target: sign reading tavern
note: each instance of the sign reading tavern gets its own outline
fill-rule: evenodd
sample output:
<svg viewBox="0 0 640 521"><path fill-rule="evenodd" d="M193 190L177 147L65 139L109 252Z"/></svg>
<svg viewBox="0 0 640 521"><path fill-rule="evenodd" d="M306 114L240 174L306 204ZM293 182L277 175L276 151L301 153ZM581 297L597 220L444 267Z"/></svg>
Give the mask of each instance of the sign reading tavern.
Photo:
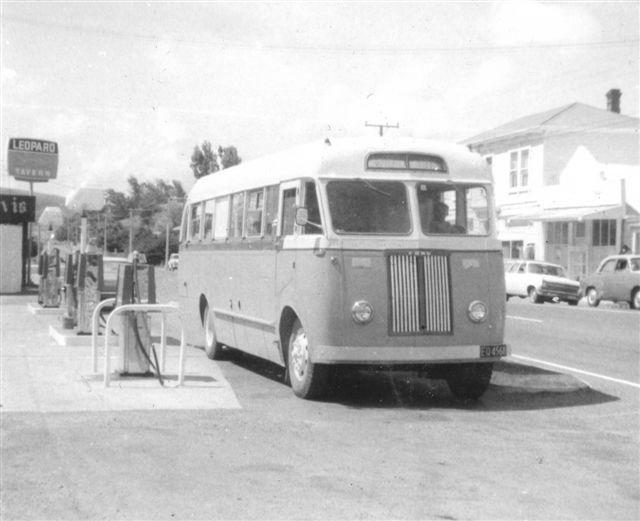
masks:
<svg viewBox="0 0 640 521"><path fill-rule="evenodd" d="M8 173L18 180L36 182L45 182L51 179L55 179L57 174L58 160L58 145L54 142L36 139L22 138L10 138L9 143L7 160L8 162Z"/></svg>

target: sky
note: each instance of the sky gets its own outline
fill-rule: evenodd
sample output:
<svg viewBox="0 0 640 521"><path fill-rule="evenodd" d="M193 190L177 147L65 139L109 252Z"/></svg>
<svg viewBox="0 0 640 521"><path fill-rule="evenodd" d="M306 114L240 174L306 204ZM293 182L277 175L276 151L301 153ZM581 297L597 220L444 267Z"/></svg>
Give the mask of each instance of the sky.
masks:
<svg viewBox="0 0 640 521"><path fill-rule="evenodd" d="M24 137L56 141L60 147L57 179L35 185L35 191L65 195L80 185L125 191L130 174L143 181L178 180L189 190L195 180L188 164L193 148L208 139L215 146L235 146L243 161L326 137L376 135L379 130L364 123L399 125L385 134L459 141L517 118L576 102L606 109L606 92L613 87L622 90L621 113L637 118L639 114L639 2L537 2L528 0L504 2L92 2L2 1L0 5L1 113L0 185L28 190L28 183L15 181L7 175L7 148L10 137Z"/></svg>

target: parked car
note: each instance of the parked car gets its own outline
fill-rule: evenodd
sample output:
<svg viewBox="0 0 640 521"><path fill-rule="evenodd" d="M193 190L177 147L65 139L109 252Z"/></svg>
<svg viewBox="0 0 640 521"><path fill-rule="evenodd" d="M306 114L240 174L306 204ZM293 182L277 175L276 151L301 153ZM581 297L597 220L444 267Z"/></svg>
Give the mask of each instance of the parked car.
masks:
<svg viewBox="0 0 640 521"><path fill-rule="evenodd" d="M632 309L640 309L640 254L620 254L607 257L601 262L597 270L583 281L583 285L588 304L593 307L598 306L601 300L622 301L627 301Z"/></svg>
<svg viewBox="0 0 640 521"><path fill-rule="evenodd" d="M178 269L179 263L179 254L175 253L170 255L170 257L167 264L167 268L171 271Z"/></svg>
<svg viewBox="0 0 640 521"><path fill-rule="evenodd" d="M581 297L581 287L579 282L566 277L563 267L555 264L537 261L527 261L523 260L505 264L505 276L506 296L507 300L513 296L528 298L535 303L566 301L570 305L577 305Z"/></svg>

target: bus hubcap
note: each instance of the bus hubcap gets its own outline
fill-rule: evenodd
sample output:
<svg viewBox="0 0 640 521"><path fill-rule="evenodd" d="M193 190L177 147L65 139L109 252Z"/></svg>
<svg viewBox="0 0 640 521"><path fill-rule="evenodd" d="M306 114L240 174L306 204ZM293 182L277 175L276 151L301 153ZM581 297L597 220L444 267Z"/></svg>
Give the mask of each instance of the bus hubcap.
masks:
<svg viewBox="0 0 640 521"><path fill-rule="evenodd" d="M291 359L293 372L298 379L302 379L305 373L308 362L308 343L305 331L299 330L296 335L291 345Z"/></svg>

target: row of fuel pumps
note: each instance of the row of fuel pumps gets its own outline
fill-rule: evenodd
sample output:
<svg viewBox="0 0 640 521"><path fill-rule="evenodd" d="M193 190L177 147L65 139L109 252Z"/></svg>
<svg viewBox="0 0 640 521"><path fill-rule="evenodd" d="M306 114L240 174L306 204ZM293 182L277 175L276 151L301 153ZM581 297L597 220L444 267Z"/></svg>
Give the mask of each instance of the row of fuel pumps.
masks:
<svg viewBox="0 0 640 521"><path fill-rule="evenodd" d="M74 329L77 335L92 335L93 319L93 312L100 302L109 298L114 298L114 303L103 308L105 315L111 312L117 307L126 304L154 304L156 299L154 266L138 262L135 255L131 262L123 262L118 265L117 283L114 294L105 290L103 263L103 255L99 253L76 253L67 255L63 263L59 252L55 249L43 253L39 260L38 271L40 278L38 297L39 304L44 307L64 307L64 314L62 318L63 329ZM150 376L155 374L162 384L162 377L150 331L149 317L145 311L131 311L122 314L116 322L116 330L119 352L114 370L121 375L139 375ZM106 317L102 317L101 323L106 323Z"/></svg>

